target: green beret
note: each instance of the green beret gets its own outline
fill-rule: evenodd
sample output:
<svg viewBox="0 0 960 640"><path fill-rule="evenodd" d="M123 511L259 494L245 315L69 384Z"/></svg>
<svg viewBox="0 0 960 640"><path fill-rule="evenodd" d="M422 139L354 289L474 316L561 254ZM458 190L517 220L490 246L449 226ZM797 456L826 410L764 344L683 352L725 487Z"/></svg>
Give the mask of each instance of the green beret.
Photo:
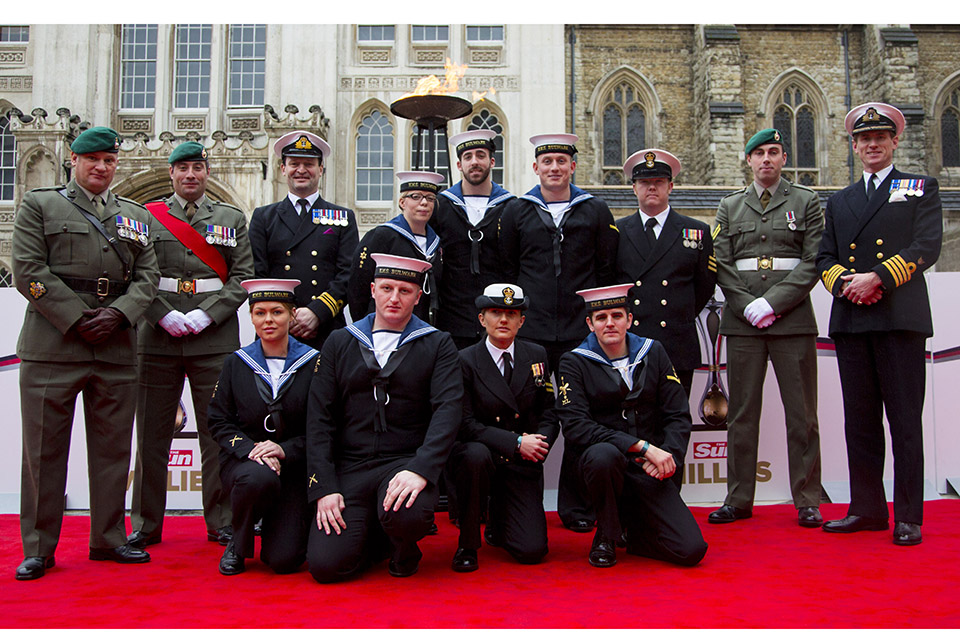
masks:
<svg viewBox="0 0 960 640"><path fill-rule="evenodd" d="M105 151L116 153L119 151L120 143L120 136L113 128L99 126L90 128L82 132L73 142L70 146L72 152L78 154L84 154Z"/></svg>
<svg viewBox="0 0 960 640"><path fill-rule="evenodd" d="M207 153L204 146L200 143L195 141L188 141L179 145L173 150L168 159L169 164L173 164L182 161L188 162L197 161L207 161Z"/></svg>
<svg viewBox="0 0 960 640"><path fill-rule="evenodd" d="M757 147L764 144L774 143L783 146L782 135L777 129L769 128L760 131L750 138L745 147L745 154L748 155Z"/></svg>

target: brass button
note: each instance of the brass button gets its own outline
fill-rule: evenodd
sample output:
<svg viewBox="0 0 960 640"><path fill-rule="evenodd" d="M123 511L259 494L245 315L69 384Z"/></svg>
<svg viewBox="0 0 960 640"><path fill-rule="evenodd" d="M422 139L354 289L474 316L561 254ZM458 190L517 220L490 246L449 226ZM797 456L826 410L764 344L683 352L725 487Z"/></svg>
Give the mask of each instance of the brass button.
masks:
<svg viewBox="0 0 960 640"><path fill-rule="evenodd" d="M634 300L634 305L636 306L640 304L640 301L638 300Z"/></svg>
<svg viewBox="0 0 960 640"><path fill-rule="evenodd" d="M662 282L662 286L666 286L668 285L668 281L667 280L663 280Z"/></svg>
<svg viewBox="0 0 960 640"><path fill-rule="evenodd" d="M664 299L661 300L661 305L664 306L668 305L667 304L667 301Z"/></svg>
<svg viewBox="0 0 960 640"><path fill-rule="evenodd" d="M316 271L318 270L318 266L316 265L312 265L311 268L312 270Z"/></svg>
<svg viewBox="0 0 960 640"><path fill-rule="evenodd" d="M284 268L285 271L289 271L291 268L291 266L289 265L285 265Z"/></svg>
<svg viewBox="0 0 960 640"><path fill-rule="evenodd" d="M766 234L762 234L760 239L762 240L760 241L766 241L767 237Z"/></svg>
<svg viewBox="0 0 960 640"><path fill-rule="evenodd" d="M641 281L639 280L637 280L636 283L635 283L637 287L641 286Z"/></svg>
<svg viewBox="0 0 960 640"><path fill-rule="evenodd" d="M883 240L879 238L876 240L876 244L879 246L882 246L883 244Z"/></svg>
<svg viewBox="0 0 960 640"><path fill-rule="evenodd" d="M317 285L317 281L312 279L311 284L315 286Z"/></svg>
<svg viewBox="0 0 960 640"><path fill-rule="evenodd" d="M518 419L520 417L518 413L515 413L515 419Z"/></svg>
<svg viewBox="0 0 960 640"><path fill-rule="evenodd" d="M882 252L878 252L876 255L877 259L883 259L884 255Z"/></svg>
<svg viewBox="0 0 960 640"><path fill-rule="evenodd" d="M767 278L767 274L761 274L761 280L765 281Z"/></svg>
<svg viewBox="0 0 960 640"><path fill-rule="evenodd" d="M317 251L315 250L314 249L311 253L312 256L317 256Z"/></svg>
<svg viewBox="0 0 960 640"><path fill-rule="evenodd" d="M664 329L667 325L666 321L662 321L661 320L660 325Z"/></svg>
<svg viewBox="0 0 960 640"><path fill-rule="evenodd" d="M62 231L65 232L69 229L68 228L65 224L62 228Z"/></svg>
<svg viewBox="0 0 960 640"><path fill-rule="evenodd" d="M854 268L850 268L849 271L852 273L856 273L856 270Z"/></svg>
<svg viewBox="0 0 960 640"><path fill-rule="evenodd" d="M639 326L639 322L638 320L634 320L633 325L635 326Z"/></svg>
<svg viewBox="0 0 960 640"><path fill-rule="evenodd" d="M855 262L855 258L854 256L850 256L848 259L851 263Z"/></svg>
<svg viewBox="0 0 960 640"><path fill-rule="evenodd" d="M765 223L768 219L767 216L762 216L761 221Z"/></svg>
<svg viewBox="0 0 960 640"><path fill-rule="evenodd" d="M287 250L285 254L285 255L289 257L290 255L291 257L291 251Z"/></svg>
<svg viewBox="0 0 960 640"><path fill-rule="evenodd" d="M101 247L104 252L108 252L109 251L109 247L107 245L105 245Z"/></svg>
<svg viewBox="0 0 960 640"><path fill-rule="evenodd" d="M849 246L849 247L851 250L855 250L856 249L856 245L855 243L851 243Z"/></svg>
<svg viewBox="0 0 960 640"><path fill-rule="evenodd" d="M496 422L500 422L500 417L498 416L496 416L495 419Z"/></svg>

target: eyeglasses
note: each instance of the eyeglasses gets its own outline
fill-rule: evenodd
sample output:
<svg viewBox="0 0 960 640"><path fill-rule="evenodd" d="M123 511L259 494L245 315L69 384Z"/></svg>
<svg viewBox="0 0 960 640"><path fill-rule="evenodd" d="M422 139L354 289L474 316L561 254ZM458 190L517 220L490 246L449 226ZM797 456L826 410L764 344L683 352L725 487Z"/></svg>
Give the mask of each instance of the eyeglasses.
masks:
<svg viewBox="0 0 960 640"><path fill-rule="evenodd" d="M403 196L403 197L411 199L415 202L419 202L424 199L429 203L435 203L437 199L434 195L415 193L410 193Z"/></svg>

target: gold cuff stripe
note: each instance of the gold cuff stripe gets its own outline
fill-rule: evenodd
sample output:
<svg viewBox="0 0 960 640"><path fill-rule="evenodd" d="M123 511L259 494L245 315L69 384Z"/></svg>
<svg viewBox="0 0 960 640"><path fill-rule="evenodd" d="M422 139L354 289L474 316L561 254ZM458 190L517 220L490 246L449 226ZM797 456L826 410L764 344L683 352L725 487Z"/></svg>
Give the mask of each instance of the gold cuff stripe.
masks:
<svg viewBox="0 0 960 640"><path fill-rule="evenodd" d="M908 270L905 262L899 255L895 255L882 263L892 275L896 286L900 286L911 279L911 274Z"/></svg>
<svg viewBox="0 0 960 640"><path fill-rule="evenodd" d="M614 224L610 224L609 227L618 233L619 233L619 228L615 225Z"/></svg>
<svg viewBox="0 0 960 640"><path fill-rule="evenodd" d="M847 270L841 265L835 265L822 273L822 278L825 288L832 293L837 279Z"/></svg>
<svg viewBox="0 0 960 640"><path fill-rule="evenodd" d="M712 235L712 239L715 240L719 234L721 229L721 225L718 223L715 229L713 230Z"/></svg>
<svg viewBox="0 0 960 640"><path fill-rule="evenodd" d="M332 315L335 316L338 314L341 308L342 304L338 301L330 294L328 292L324 292L318 297L330 310Z"/></svg>

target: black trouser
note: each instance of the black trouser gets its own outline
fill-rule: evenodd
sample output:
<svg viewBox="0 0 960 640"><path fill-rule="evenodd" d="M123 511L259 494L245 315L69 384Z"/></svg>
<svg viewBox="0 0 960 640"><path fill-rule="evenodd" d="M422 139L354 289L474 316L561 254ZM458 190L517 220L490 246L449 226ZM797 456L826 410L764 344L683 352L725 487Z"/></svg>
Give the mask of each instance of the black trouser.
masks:
<svg viewBox="0 0 960 640"><path fill-rule="evenodd" d="M434 520L434 508L438 495L437 485L429 482L409 509L404 502L397 511L384 511L383 503L389 482L398 473L406 469L410 458L385 461L376 460L355 464L340 472L340 486L345 505L342 514L346 526L339 535L332 529L329 535L317 526L315 517L309 528L307 556L310 572L318 582L327 583L343 580L359 574L369 565L380 559L376 542L381 532L387 536L391 561L404 571L416 566L422 555L417 543L428 533Z"/></svg>
<svg viewBox="0 0 960 640"><path fill-rule="evenodd" d="M888 519L888 509L882 480L885 454L884 410L889 423L894 465L894 520L922 525L924 469L922 433L922 413L925 389L925 336L919 333L906 331L852 333L834 335L843 397L845 428L851 495L849 514L884 520Z"/></svg>
<svg viewBox="0 0 960 640"><path fill-rule="evenodd" d="M255 549L254 525L262 518L261 559L277 573L293 573L304 564L311 513L306 494L306 475L304 463L281 460L281 472L279 476L268 467L251 460L228 459L222 466L221 477L223 486L229 494L232 511L233 543L235 552L245 558L253 558Z"/></svg>
<svg viewBox="0 0 960 640"><path fill-rule="evenodd" d="M641 465L626 456L611 443L599 443L589 446L580 458L578 467L598 514L598 534L614 542L620 538L623 523L627 531L627 552L686 566L696 565L705 555L707 547L695 519L681 497L678 483L672 479L658 480L646 474Z"/></svg>
<svg viewBox="0 0 960 640"><path fill-rule="evenodd" d="M487 526L494 532L497 543L510 553L519 563L532 564L540 562L548 551L546 519L543 507L543 466L536 467L513 463L494 464L492 452L483 444L478 442L456 442L446 466L454 480L460 500L460 524L459 547L475 550L481 547L480 518L485 504L490 496L490 515Z"/></svg>

